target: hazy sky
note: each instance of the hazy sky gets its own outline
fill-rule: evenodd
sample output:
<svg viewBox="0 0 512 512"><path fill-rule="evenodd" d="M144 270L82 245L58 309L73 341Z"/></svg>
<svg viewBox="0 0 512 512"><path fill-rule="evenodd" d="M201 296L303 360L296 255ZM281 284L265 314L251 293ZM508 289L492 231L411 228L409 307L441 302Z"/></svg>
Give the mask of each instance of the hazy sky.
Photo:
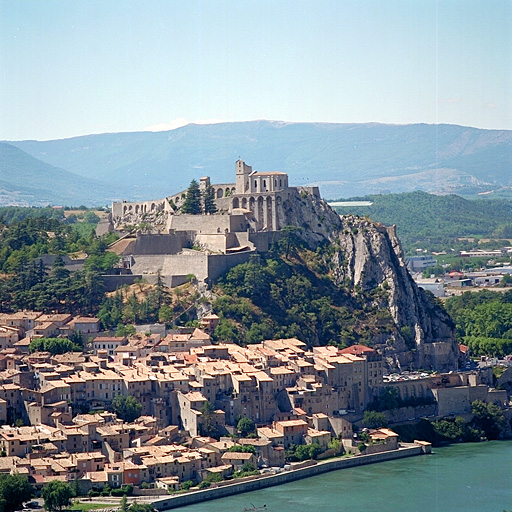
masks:
<svg viewBox="0 0 512 512"><path fill-rule="evenodd" d="M190 122L234 121L262 119L290 121L412 123L451 123L485 128L512 129L512 0L273 0L0 0L0 140L64 138L82 134L171 128Z"/></svg>

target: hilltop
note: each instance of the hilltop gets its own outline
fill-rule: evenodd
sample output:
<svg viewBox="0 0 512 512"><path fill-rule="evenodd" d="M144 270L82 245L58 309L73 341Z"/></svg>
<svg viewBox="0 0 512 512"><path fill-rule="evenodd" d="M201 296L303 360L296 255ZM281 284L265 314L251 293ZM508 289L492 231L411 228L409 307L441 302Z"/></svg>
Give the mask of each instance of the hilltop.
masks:
<svg viewBox="0 0 512 512"><path fill-rule="evenodd" d="M453 194L442 196L417 191L409 193L369 195L351 199L346 202L354 201L354 205L336 206L336 211L342 215L355 214L368 217L386 225L396 225L398 235L406 251L411 252L416 248L427 248L441 250L451 247L462 237L477 237L501 239L512 238L512 201L503 199L478 199L470 200ZM370 201L372 205L358 206L356 201Z"/></svg>
<svg viewBox="0 0 512 512"><path fill-rule="evenodd" d="M216 182L226 182L233 162L242 154L249 160L258 162L261 169L279 169L293 177L291 185L319 185L324 197L330 198L382 193L421 190L434 193L453 193L470 195L485 192L508 195L512 184L510 165L512 158L512 130L484 130L453 125L414 125L295 123L254 121L209 125L190 125L167 132L142 132L92 135L52 141L20 141L8 143L39 161L81 177L100 181L109 191L95 199L88 196L86 204L104 204L104 200L121 199L136 200L160 197L163 193L185 188L193 177L206 174ZM53 189L56 202L70 204L69 188L64 188L64 182L80 191L81 184L71 176ZM6 156L2 168L8 164L24 182L27 165L22 157L11 153ZM34 188L44 183L44 179L33 178ZM35 192L31 204L43 199ZM12 181L2 187L17 187Z"/></svg>

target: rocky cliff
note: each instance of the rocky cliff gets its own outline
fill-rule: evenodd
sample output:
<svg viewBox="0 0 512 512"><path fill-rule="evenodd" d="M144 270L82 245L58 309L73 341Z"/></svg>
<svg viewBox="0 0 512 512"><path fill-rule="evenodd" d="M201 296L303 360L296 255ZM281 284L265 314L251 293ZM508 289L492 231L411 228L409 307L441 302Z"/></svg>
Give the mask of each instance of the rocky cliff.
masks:
<svg viewBox="0 0 512 512"><path fill-rule="evenodd" d="M299 190L297 198L284 205L286 225L302 226L302 236L312 248L327 240L334 249L328 252L331 277L338 285L350 290L351 294L362 296L388 309L397 328L395 333L382 343L380 347L390 366L405 369L410 367L419 368L453 369L457 366L458 348L454 334L454 323L442 307L429 295L414 282L406 267L401 247L394 227L385 227L368 219L354 216L340 216L318 197Z"/></svg>

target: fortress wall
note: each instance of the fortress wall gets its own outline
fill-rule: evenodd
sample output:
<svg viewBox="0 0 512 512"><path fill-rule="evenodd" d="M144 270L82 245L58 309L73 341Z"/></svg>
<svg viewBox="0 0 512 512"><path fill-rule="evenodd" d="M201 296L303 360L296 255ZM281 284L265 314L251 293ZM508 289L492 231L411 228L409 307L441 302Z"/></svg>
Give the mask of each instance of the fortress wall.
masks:
<svg viewBox="0 0 512 512"><path fill-rule="evenodd" d="M420 367L427 368L431 366L438 369L440 366L439 361L448 361L443 365L449 368L456 367L456 354L453 353L453 348L450 343L440 342L435 342L431 343L424 343L422 347L423 349L423 361Z"/></svg>
<svg viewBox="0 0 512 512"><path fill-rule="evenodd" d="M226 249L228 246L228 238L229 234L200 234L195 237L195 243L201 246L205 247L209 250L216 252L220 252L225 253Z"/></svg>
<svg viewBox="0 0 512 512"><path fill-rule="evenodd" d="M161 199L150 201L126 202L112 202L112 211L113 217L120 217L127 213L139 215L152 212L163 211L168 211L169 209L168 201L165 199Z"/></svg>
<svg viewBox="0 0 512 512"><path fill-rule="evenodd" d="M267 252L269 249L271 244L278 241L282 237L282 233L277 231L270 231L266 232L255 232L249 233L249 240L255 245L256 249L260 252Z"/></svg>
<svg viewBox="0 0 512 512"><path fill-rule="evenodd" d="M170 229L178 231L195 231L198 233L212 234L213 233L224 233L230 231L230 215L174 215L176 216L171 216L169 225Z"/></svg>
<svg viewBox="0 0 512 512"><path fill-rule="evenodd" d="M142 234L138 233L133 253L135 255L156 255L175 254L179 253L186 244L186 235L183 233L161 234Z"/></svg>
<svg viewBox="0 0 512 512"><path fill-rule="evenodd" d="M214 255L208 255L208 274L211 281L215 281L231 268L239 264L247 262L256 252L254 251L244 251L244 252L228 254Z"/></svg>
<svg viewBox="0 0 512 512"><path fill-rule="evenodd" d="M248 228L248 222L244 214L234 215L225 215L219 214L217 215L175 215L170 217L169 224L169 229L177 231L193 231L199 234L207 234L226 233L236 231L246 231Z"/></svg>
<svg viewBox="0 0 512 512"><path fill-rule="evenodd" d="M414 407L403 407L386 411L382 411L386 414L386 418L389 423L398 423L407 421L413 418L417 419L425 417L433 416L437 416L437 404L432 404L430 405Z"/></svg>
<svg viewBox="0 0 512 512"><path fill-rule="evenodd" d="M455 387L451 388L445 388L433 389L432 391L436 399L438 406L438 416L446 416L469 413L471 409L471 402L469 394L469 387Z"/></svg>
<svg viewBox="0 0 512 512"><path fill-rule="evenodd" d="M142 274L144 270L146 274L156 274L160 269L162 276L185 276L190 274L194 274L198 280L202 281L208 278L208 254L191 251L185 254L165 255L140 255L135 257L135 262L132 266L132 272L136 274Z"/></svg>
<svg viewBox="0 0 512 512"><path fill-rule="evenodd" d="M132 285L137 279L141 279L143 275L127 274L123 274L121 275L103 275L102 278L106 292L111 292L125 285Z"/></svg>
<svg viewBox="0 0 512 512"><path fill-rule="evenodd" d="M248 246L251 250L255 249L255 245L251 242L249 232L238 232L236 233L232 233L228 234L228 248Z"/></svg>
<svg viewBox="0 0 512 512"><path fill-rule="evenodd" d="M487 402L488 400L488 395L489 389L487 385L481 385L473 386L469 387L469 398L470 402L472 402L476 400L481 400L479 401Z"/></svg>

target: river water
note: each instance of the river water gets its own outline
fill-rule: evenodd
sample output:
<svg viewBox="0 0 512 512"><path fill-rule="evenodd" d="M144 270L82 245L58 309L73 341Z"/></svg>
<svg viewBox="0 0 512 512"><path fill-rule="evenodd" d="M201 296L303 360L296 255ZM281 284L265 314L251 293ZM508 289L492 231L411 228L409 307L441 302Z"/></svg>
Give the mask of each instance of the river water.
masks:
<svg viewBox="0 0 512 512"><path fill-rule="evenodd" d="M340 470L278 486L187 506L172 510L182 512L240 512L253 505L259 509L271 512L471 512L499 512L512 510L512 441L491 442L463 444L434 449L434 454Z"/></svg>

